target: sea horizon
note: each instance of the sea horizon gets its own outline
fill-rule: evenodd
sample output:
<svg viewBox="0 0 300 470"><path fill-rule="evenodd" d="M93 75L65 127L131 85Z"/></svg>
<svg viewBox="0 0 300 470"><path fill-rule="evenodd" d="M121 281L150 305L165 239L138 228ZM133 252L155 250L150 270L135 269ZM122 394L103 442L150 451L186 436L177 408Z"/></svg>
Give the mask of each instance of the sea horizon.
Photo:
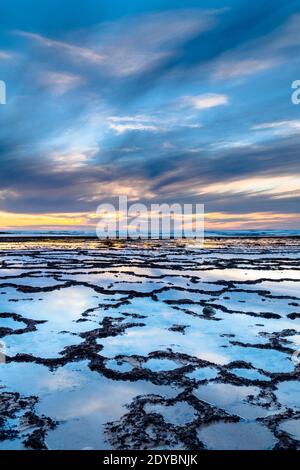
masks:
<svg viewBox="0 0 300 470"><path fill-rule="evenodd" d="M300 229L287 230L277 229L259 229L239 230L232 229L230 230L204 230L204 238L225 237L296 237L300 237ZM50 236L53 237L76 237L97 238L96 230L82 230L78 229L74 230L44 229L35 230L29 229L23 229L21 230L0 230L0 238L4 238L12 236L15 237L46 237ZM123 239L126 237L121 237L119 238ZM167 239L167 236L162 238Z"/></svg>

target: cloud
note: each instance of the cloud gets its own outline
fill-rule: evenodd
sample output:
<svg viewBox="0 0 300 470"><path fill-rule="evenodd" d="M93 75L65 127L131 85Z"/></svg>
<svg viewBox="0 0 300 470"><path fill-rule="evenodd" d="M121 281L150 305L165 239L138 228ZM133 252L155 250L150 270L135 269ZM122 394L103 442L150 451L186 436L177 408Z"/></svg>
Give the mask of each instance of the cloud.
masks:
<svg viewBox="0 0 300 470"><path fill-rule="evenodd" d="M285 14L280 15L280 8L278 11L278 16L280 20L275 21L274 11L269 12L273 19L274 23L272 29L269 27L261 27L259 23L266 12L261 11L255 20L255 9L251 6L250 11L245 10L245 16L240 13L240 24L232 24L227 30L225 25L223 31L222 41L218 43L219 32L212 31L210 39L211 42L216 41L217 45L212 50L217 49L216 53L209 56L204 60L200 60L195 65L190 72L197 76L208 76L213 79L220 80L228 80L244 78L259 74L266 72L275 67L291 63L292 59L292 55L296 56L299 52L300 46L300 14L295 14L288 16ZM243 25L243 21L247 23L247 28L248 34L244 34L239 25ZM253 19L257 23L251 33L251 28L250 24ZM231 27L236 29L236 34L229 30ZM270 8L270 5L266 5L266 9Z"/></svg>
<svg viewBox="0 0 300 470"><path fill-rule="evenodd" d="M123 134L127 132L133 131L144 132L157 132L163 130L158 126L157 126L154 118L141 115L135 116L112 116L108 118L108 124L109 128L113 130L118 134Z"/></svg>
<svg viewBox="0 0 300 470"><path fill-rule="evenodd" d="M239 59L234 60L228 60L220 61L220 63L217 63L212 74L212 77L219 80L226 79L231 79L243 77L247 76L268 70L278 64L277 60L267 59Z"/></svg>
<svg viewBox="0 0 300 470"><path fill-rule="evenodd" d="M94 64L102 64L105 58L100 54L88 48L72 44L62 41L54 40L46 37L42 35L24 31L17 31L17 34L21 36L29 39L43 47L51 50L58 51L69 56L72 60L76 61L80 60Z"/></svg>
<svg viewBox="0 0 300 470"><path fill-rule="evenodd" d="M219 141L211 143L210 145L213 150L218 149L222 150L223 149L228 149L241 148L248 147L255 148L255 145L249 140L245 140L241 139L241 140Z"/></svg>
<svg viewBox="0 0 300 470"><path fill-rule="evenodd" d="M87 165L91 160L99 151L99 146L94 148L74 148L67 151L59 153L55 152L50 155L50 157L54 165L53 172L67 171L72 171L77 170Z"/></svg>
<svg viewBox="0 0 300 470"><path fill-rule="evenodd" d="M111 123L109 125L110 129L114 130L117 134L122 134L129 131L134 131L151 132L155 132L159 131L159 128L155 126L146 124L136 123L119 124Z"/></svg>
<svg viewBox="0 0 300 470"><path fill-rule="evenodd" d="M13 58L14 56L15 55L11 53L6 51L0 50L0 60L8 60Z"/></svg>
<svg viewBox="0 0 300 470"><path fill-rule="evenodd" d="M137 124L131 123L133 124L116 124L112 123L108 126L112 129L118 134L122 134L129 131L135 131L152 132L156 132L160 129L152 125L141 124L135 123Z"/></svg>
<svg viewBox="0 0 300 470"><path fill-rule="evenodd" d="M181 9L179 14L175 11L166 11L150 13L129 17L109 26L109 31L104 27L103 31L95 29L90 41L98 43L102 54L106 57L104 66L107 73L121 77L128 77L163 67L165 63L175 57L180 50L181 45L195 36L205 32L214 26L217 12L213 11L196 9Z"/></svg>
<svg viewBox="0 0 300 470"><path fill-rule="evenodd" d="M259 211L257 212L248 212L244 213L228 212L209 212L205 214L205 230L230 230L234 229L247 230L256 230L261 229L265 230L270 229L285 229L287 230L295 227L295 224L299 224L299 213L292 213L288 214L280 212Z"/></svg>
<svg viewBox="0 0 300 470"><path fill-rule="evenodd" d="M273 50L281 50L297 46L300 46L300 14L299 13L295 14L292 14L288 19L271 37L271 45Z"/></svg>
<svg viewBox="0 0 300 470"><path fill-rule="evenodd" d="M18 192L14 190L4 189L2 190L0 190L0 200L2 201L9 198L17 198L19 194L18 193Z"/></svg>
<svg viewBox="0 0 300 470"><path fill-rule="evenodd" d="M148 199L154 197L155 195L151 190L151 182L137 175L134 179L129 176L131 175L122 176L118 179L114 177L114 181L93 182L90 187L90 191L80 198L81 200L97 204L97 202L121 196L127 196L130 201L137 201L144 198Z"/></svg>
<svg viewBox="0 0 300 470"><path fill-rule="evenodd" d="M204 194L226 194L226 193L238 195L244 194L254 198L258 195L267 195L274 199L284 199L300 197L300 189L299 185L300 177L300 173L295 175L275 176L267 177L269 176L258 176L231 181L223 181L219 183L215 183L202 187L198 193L199 195Z"/></svg>
<svg viewBox="0 0 300 470"><path fill-rule="evenodd" d="M152 115L115 116L111 116L107 118L109 128L113 130L118 134L124 134L130 131L170 133L180 132L180 128L184 131L191 129L200 129L203 125L198 122L194 115L191 116L183 112L174 111L171 106L169 111L166 106L164 113L160 113L159 111Z"/></svg>
<svg viewBox="0 0 300 470"><path fill-rule="evenodd" d="M50 72L45 72L40 75L40 82L50 88L54 93L58 95L62 95L76 88L85 81L79 76L72 74L68 73Z"/></svg>
<svg viewBox="0 0 300 470"><path fill-rule="evenodd" d="M229 100L228 96L221 94L203 94L205 95L192 96L188 96L184 97L184 103L191 105L194 109L199 110L203 110L229 104Z"/></svg>
<svg viewBox="0 0 300 470"><path fill-rule="evenodd" d="M46 50L63 55L75 62L82 61L101 69L104 74L124 78L145 72L159 66L166 60L174 56L182 43L201 33L213 27L217 11L194 9L182 9L179 15L173 11L156 12L130 16L115 22L103 23L88 30L80 30L70 35L67 40L59 39L53 39L37 33L22 31L16 31L17 34L30 40Z"/></svg>
<svg viewBox="0 0 300 470"><path fill-rule="evenodd" d="M259 124L252 127L252 130L265 131L271 131L274 135L287 136L300 133L300 120L287 120L283 121L277 121L266 123Z"/></svg>

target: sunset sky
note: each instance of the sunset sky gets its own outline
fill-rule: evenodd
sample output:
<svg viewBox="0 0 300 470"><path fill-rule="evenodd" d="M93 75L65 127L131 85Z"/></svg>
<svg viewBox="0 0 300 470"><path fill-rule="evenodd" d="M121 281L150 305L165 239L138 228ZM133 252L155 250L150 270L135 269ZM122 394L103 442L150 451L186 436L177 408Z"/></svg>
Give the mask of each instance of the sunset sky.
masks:
<svg viewBox="0 0 300 470"><path fill-rule="evenodd" d="M300 229L300 107L291 103L292 82L300 78L300 0L255 2L248 0L146 0L43 0L0 0L0 77L7 85L7 105L0 105L0 228L64 228L94 227L97 204L114 202L118 195L128 195L130 202L205 203L206 227L217 229Z"/></svg>

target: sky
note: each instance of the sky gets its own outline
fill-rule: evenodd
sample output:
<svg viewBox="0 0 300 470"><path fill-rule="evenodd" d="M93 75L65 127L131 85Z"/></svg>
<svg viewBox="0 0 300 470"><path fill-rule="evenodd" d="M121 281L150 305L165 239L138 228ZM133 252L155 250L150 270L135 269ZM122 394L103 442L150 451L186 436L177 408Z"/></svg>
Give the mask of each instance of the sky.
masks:
<svg viewBox="0 0 300 470"><path fill-rule="evenodd" d="M300 2L276 0L257 1L249 0L126 0L43 0L0 0L0 79L6 83L6 104L0 106L0 228L86 228L94 226L98 204L115 202L118 196L127 195L131 202L162 203L199 203L205 205L206 229L300 229L300 105L292 104L292 83L300 78Z"/></svg>

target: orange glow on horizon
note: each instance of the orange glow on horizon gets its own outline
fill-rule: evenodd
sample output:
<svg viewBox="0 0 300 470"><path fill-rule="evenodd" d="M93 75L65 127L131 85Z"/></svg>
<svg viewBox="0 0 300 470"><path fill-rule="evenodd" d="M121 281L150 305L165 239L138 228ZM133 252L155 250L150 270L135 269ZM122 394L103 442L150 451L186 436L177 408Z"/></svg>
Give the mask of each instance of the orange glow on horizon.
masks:
<svg viewBox="0 0 300 470"><path fill-rule="evenodd" d="M20 214L5 212L0 212L0 228L4 229L15 228L48 227L50 228L54 226L65 227L86 225L86 218L87 214L81 213L66 213L58 214L60 213L46 214Z"/></svg>
<svg viewBox="0 0 300 470"><path fill-rule="evenodd" d="M295 228L300 227L300 218L298 213L283 213L261 212L247 213L243 214L239 213L211 212L205 214L205 229L209 230L266 229L272 229ZM80 213L60 213L38 214L22 214L7 212L0 212L0 230L21 229L75 229L79 229L83 228L92 229L96 226L98 217L95 213L84 212Z"/></svg>

